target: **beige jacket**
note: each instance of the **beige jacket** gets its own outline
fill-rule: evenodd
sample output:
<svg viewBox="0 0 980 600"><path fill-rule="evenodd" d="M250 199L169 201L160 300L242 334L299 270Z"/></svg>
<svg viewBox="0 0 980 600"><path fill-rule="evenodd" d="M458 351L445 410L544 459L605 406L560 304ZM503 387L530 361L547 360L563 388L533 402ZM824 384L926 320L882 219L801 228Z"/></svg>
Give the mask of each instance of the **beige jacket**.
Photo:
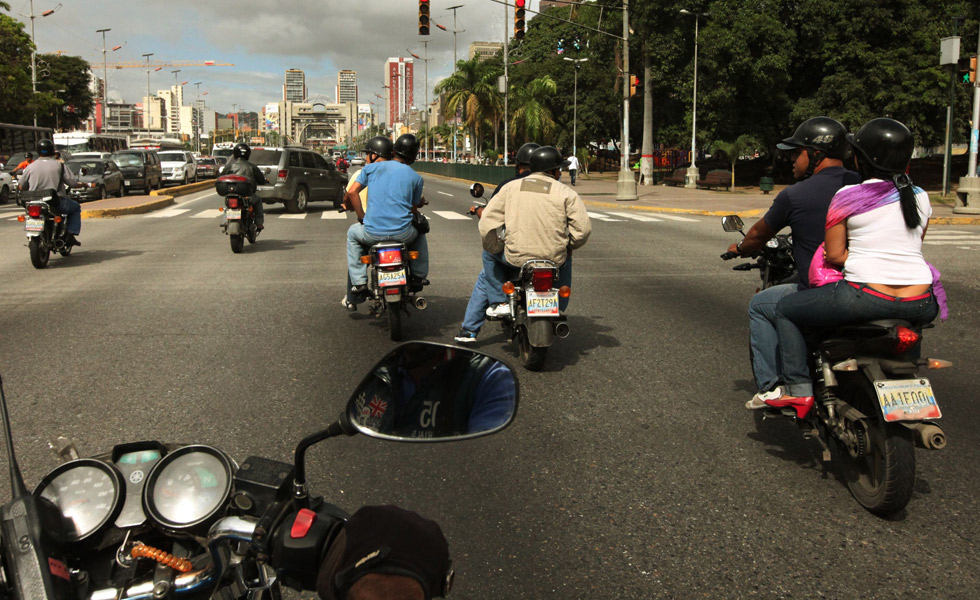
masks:
<svg viewBox="0 0 980 600"><path fill-rule="evenodd" d="M565 262L568 249L579 248L585 244L591 232L591 225L586 208L578 194L569 187L542 173L536 173L507 184L489 201L478 224L484 249L495 254L503 251L505 259L514 266L520 266L530 259L548 259L560 266ZM498 229L504 225L504 240L500 239Z"/></svg>

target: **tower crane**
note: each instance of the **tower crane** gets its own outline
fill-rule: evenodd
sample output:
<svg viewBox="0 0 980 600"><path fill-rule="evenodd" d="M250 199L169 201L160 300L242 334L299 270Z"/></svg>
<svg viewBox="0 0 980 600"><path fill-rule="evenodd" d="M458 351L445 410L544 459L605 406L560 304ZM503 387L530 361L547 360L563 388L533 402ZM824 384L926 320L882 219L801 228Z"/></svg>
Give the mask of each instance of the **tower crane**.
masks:
<svg viewBox="0 0 980 600"><path fill-rule="evenodd" d="M150 68L175 67L197 67L202 66L206 67L217 66L236 66L232 63L219 62L212 60L205 60L203 61L152 61L148 64L144 61L133 61L115 62L107 63L104 67L117 69L132 68L146 69L149 65ZM93 67L103 67L98 61L89 61Z"/></svg>

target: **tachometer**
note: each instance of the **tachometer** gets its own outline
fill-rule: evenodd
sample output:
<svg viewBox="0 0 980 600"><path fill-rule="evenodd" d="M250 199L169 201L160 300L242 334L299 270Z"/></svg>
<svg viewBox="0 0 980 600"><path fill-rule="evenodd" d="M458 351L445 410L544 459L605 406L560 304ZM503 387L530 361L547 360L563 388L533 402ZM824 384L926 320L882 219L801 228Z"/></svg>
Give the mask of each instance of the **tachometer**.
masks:
<svg viewBox="0 0 980 600"><path fill-rule="evenodd" d="M86 458L68 462L55 469L45 476L33 493L50 501L58 507L65 519L66 535L69 542L81 541L95 534L112 523L122 507L124 483L120 474L113 466L99 460Z"/></svg>
<svg viewBox="0 0 980 600"><path fill-rule="evenodd" d="M176 530L189 529L208 522L225 506L231 492L234 464L223 452L208 446L196 445L183 447L168 454L152 469L144 488L143 503L147 516L167 528Z"/></svg>

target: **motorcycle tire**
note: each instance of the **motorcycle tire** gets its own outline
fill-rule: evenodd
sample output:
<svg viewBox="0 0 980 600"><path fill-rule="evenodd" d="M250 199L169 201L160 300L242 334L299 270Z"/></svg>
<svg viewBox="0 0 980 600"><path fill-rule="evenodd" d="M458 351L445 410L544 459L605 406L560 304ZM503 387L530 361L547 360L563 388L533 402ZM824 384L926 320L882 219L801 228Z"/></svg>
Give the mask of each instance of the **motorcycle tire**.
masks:
<svg viewBox="0 0 980 600"><path fill-rule="evenodd" d="M543 368L547 353L548 347L535 347L531 345L526 330L522 328L517 336L518 346L522 364L528 371L539 371Z"/></svg>
<svg viewBox="0 0 980 600"><path fill-rule="evenodd" d="M387 305L387 309L389 324L389 333L391 341L397 342L402 340L402 336L401 303L391 303Z"/></svg>
<svg viewBox="0 0 980 600"><path fill-rule="evenodd" d="M244 236L236 234L233 234L229 236L230 238L231 248L234 253L242 253L244 246Z"/></svg>
<svg viewBox="0 0 980 600"><path fill-rule="evenodd" d="M899 423L888 423L883 420L879 411L877 398L870 382L860 373L852 377L842 378L838 388L843 399L869 417L870 425L865 454L857 458L852 457L844 447L839 447L841 455L840 465L843 476L853 497L870 512L882 516L894 515L904 509L912 496L915 478L915 450L911 431Z"/></svg>
<svg viewBox="0 0 980 600"><path fill-rule="evenodd" d="M50 250L46 244L42 244L40 236L31 238L29 245L30 256L32 264L35 268L40 269L45 268L48 264L50 256Z"/></svg>

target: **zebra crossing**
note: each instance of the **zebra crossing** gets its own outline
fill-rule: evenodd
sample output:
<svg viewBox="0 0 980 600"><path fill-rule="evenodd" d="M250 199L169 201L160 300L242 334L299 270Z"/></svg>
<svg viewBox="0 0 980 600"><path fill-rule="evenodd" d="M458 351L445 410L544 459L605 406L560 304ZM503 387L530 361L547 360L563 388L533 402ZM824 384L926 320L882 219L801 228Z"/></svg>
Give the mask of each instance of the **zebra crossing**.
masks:
<svg viewBox="0 0 980 600"><path fill-rule="evenodd" d="M980 245L980 235L971 232L959 230L952 230L930 227L923 241L923 245L936 245L968 247Z"/></svg>

